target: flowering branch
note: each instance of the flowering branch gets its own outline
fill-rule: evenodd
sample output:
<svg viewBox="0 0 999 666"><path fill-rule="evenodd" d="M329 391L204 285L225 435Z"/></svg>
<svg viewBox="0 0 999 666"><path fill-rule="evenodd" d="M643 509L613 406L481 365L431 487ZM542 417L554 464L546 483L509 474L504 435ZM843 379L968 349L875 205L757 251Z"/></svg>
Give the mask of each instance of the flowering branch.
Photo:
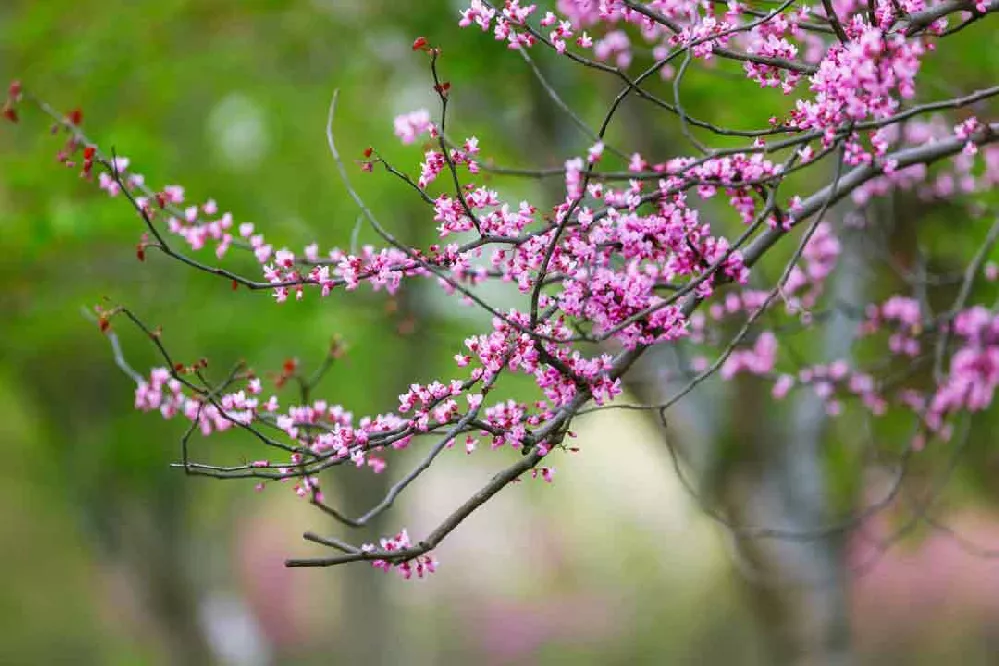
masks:
<svg viewBox="0 0 999 666"><path fill-rule="evenodd" d="M910 360L906 372L893 376L890 362L859 366L851 357L807 365L785 341L791 332L808 334L827 313L846 307L824 294L824 282L836 269L847 218L870 234L864 212L873 198L907 192L927 200L947 199L973 218L987 208L982 199L999 181L999 123L977 120L999 85L946 99L915 103L921 64L966 24L999 10L997 2L880 0L852 9L824 0L815 8L787 0L765 12L730 3L608 1L603 3L559 3L559 13L508 0L502 6L471 0L458 25L481 28L520 53L546 92L593 144L557 169L510 169L483 162L478 138L454 139L448 113L455 88L440 75L441 49L419 37L412 49L426 59L440 109L437 123L425 109L395 118L394 131L405 145L427 139L417 177L369 147L356 163L364 173L378 166L410 187L438 226L439 241L423 249L402 243L355 189L333 133L338 94L330 101L326 143L348 193L384 247L278 249L250 223L237 224L212 201L186 206L183 187L152 188L116 152L105 153L81 131L82 112L59 113L15 84L9 92L3 115L15 122L24 100L42 110L68 138L58 158L113 197L123 195L143 223L137 259L152 247L173 260L251 290L269 290L278 304L317 292L323 297L365 286L394 295L403 280L424 280L491 317L491 328L466 339L455 357L456 377L410 386L394 411L356 419L345 407L314 397L319 381L343 349L336 345L309 380L291 363L277 376L269 396L256 372L241 364L215 384L206 377L207 362L177 363L160 335L123 306L97 312L98 323L111 342L117 365L136 382L136 408L187 420L180 465L187 474L293 484L296 493L340 523L359 529L391 508L409 487L460 440L468 454L482 441L520 453L424 538L413 542L405 530L374 544L354 544L309 532L305 539L338 551L331 557L289 559L288 567L320 567L360 561L410 577L427 575L438 566L431 552L473 512L524 474L552 481L549 456L564 450L576 415L611 405L622 392L622 378L651 346L669 345L699 354L680 377L682 388L654 408L665 423L667 410L708 379L751 375L770 384L777 400L806 385L824 401L829 415L841 414L847 401L867 416L903 412L919 424L909 450L951 437L955 421L989 407L999 382L999 315L973 286L997 281L999 269L989 258L999 236L999 222L978 239L949 310L935 317L928 312L926 291L948 286L923 274L905 282L924 291L919 298L898 293L883 302L851 305L862 338L880 340L890 354ZM747 79L793 98L793 108L776 107L767 128L735 129L695 117L682 103L685 76L717 59L738 63ZM393 451L414 446L431 436L420 460L370 510L352 518L325 502L319 476L334 467L383 472ZM699 155L666 158L609 148L604 143L624 101L633 96L677 117L679 130ZM624 84L594 128L571 109L539 71L528 51L540 47L600 74L611 74ZM189 444L196 430L206 436L235 428L252 436L275 456L239 465L213 466L189 459ZM565 189L551 205L506 201L480 179L506 176L562 179ZM152 340L165 365L141 377L127 364L110 324L120 316ZM507 312L490 303L478 287L489 280L515 284L523 303ZM220 263L232 248L255 260L262 280L195 257L210 245ZM538 390L533 402L503 397L505 376L529 375ZM633 38L646 41L655 62L632 76ZM804 538L802 533L758 528L739 531L744 538ZM910 376L933 359L932 387L917 389ZM712 136L746 139L748 145L715 147L695 133L703 130ZM286 405L277 393L290 380L299 385L298 401ZM850 529L865 513L810 534ZM762 271L769 263L782 267L777 281L767 282ZM782 259L781 240L805 229ZM947 22L958 11L972 16L954 29ZM942 112L964 112L960 123L945 122ZM667 85L669 102L653 90Z"/></svg>

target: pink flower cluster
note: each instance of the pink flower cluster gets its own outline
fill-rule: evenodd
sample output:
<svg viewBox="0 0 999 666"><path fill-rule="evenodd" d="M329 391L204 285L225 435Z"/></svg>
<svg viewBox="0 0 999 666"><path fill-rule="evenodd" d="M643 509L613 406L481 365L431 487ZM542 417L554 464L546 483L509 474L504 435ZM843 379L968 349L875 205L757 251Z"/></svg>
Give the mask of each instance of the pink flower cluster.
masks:
<svg viewBox="0 0 999 666"><path fill-rule="evenodd" d="M417 578L422 578L436 571L438 563L435 557L431 554L422 554L412 559L399 562L391 562L383 560L373 560L371 565L386 572L396 570L404 579L409 580L415 574ZM407 531L403 529L393 537L380 539L381 550L385 552L395 552L411 548L412 544ZM366 552L376 551L374 544L364 544L361 549Z"/></svg>
<svg viewBox="0 0 999 666"><path fill-rule="evenodd" d="M949 374L946 379L938 388L931 401L927 421L932 430L938 430L945 415L961 410L976 412L985 410L992 404L996 389L999 384L999 315L981 306L976 306L958 314L953 323L953 332L962 339L962 347L951 357Z"/></svg>
<svg viewBox="0 0 999 666"><path fill-rule="evenodd" d="M824 401L827 414L834 416L842 413L842 399L846 397L856 397L875 417L886 414L888 404L879 392L874 377L867 373L851 369L845 360L840 359L827 364L819 364L801 369L796 377L788 374L779 375L773 385L772 394L775 399L784 399L795 385L809 386L817 397Z"/></svg>
<svg viewBox="0 0 999 666"><path fill-rule="evenodd" d="M394 126L395 135L400 138L404 144L413 144L421 135L429 133L432 137L436 135L437 131L431 120L431 116L429 111L425 109L421 109L395 117Z"/></svg>
<svg viewBox="0 0 999 666"><path fill-rule="evenodd" d="M884 196L894 190L913 191L923 200L951 199L986 192L999 185L999 145L991 144L979 148L973 138L984 131L982 123L974 116L951 128L939 114L925 119L911 120L903 125L889 124L872 134L872 142L880 153L897 146L932 144L955 136L967 140L961 153L950 159L948 168L933 172L924 164L917 163L897 170L887 163L884 175L872 179L851 193L852 200L859 206L864 206L873 198Z"/></svg>
<svg viewBox="0 0 999 666"><path fill-rule="evenodd" d="M927 50L921 39L910 39L899 33L888 33L884 26L871 26L862 15L855 15L845 29L851 41L830 47L816 74L810 77L810 90L815 93L815 100L798 100L789 123L800 130L815 129L822 132L824 145L831 145L837 134L845 124L869 119L884 120L899 109L899 100L911 98L915 90L915 79L922 57ZM849 144L848 162L853 165L871 161L874 157L854 141Z"/></svg>
<svg viewBox="0 0 999 666"><path fill-rule="evenodd" d="M919 302L912 298L897 295L891 297L879 307L873 304L869 305L866 312L867 318L862 327L864 333L872 333L888 325L892 330L888 343L889 350L894 354L901 354L911 357L917 356L922 349L918 339L922 332L923 316Z"/></svg>
<svg viewBox="0 0 999 666"><path fill-rule="evenodd" d="M207 403L187 396L180 381L173 377L167 369L162 367L151 370L149 380L138 384L135 393L135 408L144 411L158 410L166 420L181 415L195 423L203 435L226 431L235 426L250 423L254 420L259 404L258 399L249 397L244 391L223 395L217 404ZM262 408L267 409L273 406L269 403Z"/></svg>
<svg viewBox="0 0 999 666"><path fill-rule="evenodd" d="M340 405L332 405L321 399L307 405L291 405L281 411L277 395L271 395L262 403L258 397L262 391L262 382L256 378L246 379L244 389L211 396L188 387L169 370L161 367L151 370L149 380L138 383L135 394L135 407L142 411L158 410L165 420L181 416L195 424L204 436L238 427L263 424L281 431L298 446L284 449L290 454L286 461L258 460L251 467L274 469L277 474L268 478L285 481L292 479L302 465L318 464L329 466L347 460L359 467L366 465L380 473L385 467L385 461L369 453L381 451L386 445L396 449L407 448L416 429L411 422L391 414L362 418L355 424L353 415ZM306 490L318 487L318 480L313 478L302 486L295 486L299 495L307 496Z"/></svg>
<svg viewBox="0 0 999 666"><path fill-rule="evenodd" d="M776 361L777 343L776 335L769 331L765 331L757 339L752 348L734 351L720 369L720 376L724 379L730 379L741 372L760 375L768 373L773 369Z"/></svg>
<svg viewBox="0 0 999 666"><path fill-rule="evenodd" d="M822 293L824 283L836 268L841 250L840 243L830 223L823 222L818 225L814 234L804 248L802 255L802 265L793 266L783 291L792 311L802 308L807 310L814 307Z"/></svg>

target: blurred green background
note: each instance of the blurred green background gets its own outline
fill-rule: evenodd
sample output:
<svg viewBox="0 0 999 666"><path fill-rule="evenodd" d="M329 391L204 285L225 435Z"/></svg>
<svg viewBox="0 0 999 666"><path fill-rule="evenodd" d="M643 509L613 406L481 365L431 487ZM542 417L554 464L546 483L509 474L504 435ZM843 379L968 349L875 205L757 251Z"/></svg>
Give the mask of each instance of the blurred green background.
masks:
<svg viewBox="0 0 999 666"><path fill-rule="evenodd" d="M484 320L414 285L391 304L369 292L276 306L267 293L231 292L227 283L183 268L156 254L136 262L139 223L124 202L110 200L52 159L60 146L42 115L24 110L21 125L4 125L0 137L0 431L4 460L0 497L5 508L0 535L0 664L539 663L773 663L773 621L762 594L740 577L727 535L704 517L676 481L655 426L633 412L581 419L579 456L561 461L554 486L526 483L496 500L439 550L442 568L431 580L407 583L365 567L290 572L281 566L285 556L318 552L299 538L305 529L334 533L338 528L282 487L255 494L251 484L191 479L172 469L184 425L133 411L131 381L114 367L107 342L80 312L106 299L131 306L147 323L162 326L167 344L179 359L210 358L215 374L242 358L261 372L275 371L291 356L308 368L319 364L335 333L350 347L321 386L321 394L363 415L393 409L406 386L451 372L451 357ZM418 147L402 147L391 133L393 116L423 106L437 112L425 57L409 48L420 34L443 48L442 73L453 85L455 139L475 134L498 163L554 167L589 144L560 116L522 59L480 32L456 28L457 3L436 0L408 5L374 0L137 0L127 3L7 0L0 7L0 82L16 78L59 109L83 108L85 130L106 149L114 146L155 187L178 182L193 202L214 198L240 222L252 221L279 246L348 246L358 218L324 142L325 117L333 89L340 88L340 149L350 159L371 144L400 168L413 173L421 157ZM953 658L988 664L999 633L999 574L993 565L933 536L916 541L863 580L850 583L850 621L859 658L929 664ZM484 451L447 456L404 503L360 539L372 541L405 526L421 534L508 458ZM685 84L686 106L695 115L742 127L757 126L774 110L774 97L726 71L691 75ZM999 545L988 473L997 468L986 427L976 438L956 481L955 504L976 538ZM390 176L354 174L354 184L396 235L414 245L432 243L434 223L422 204ZM986 27L932 64L930 90L970 89L999 79L999 60L977 56L999 44ZM617 84L537 53L538 64L581 115L595 123ZM661 156L686 152L667 123L632 104L612 132L613 143ZM356 515L384 490L385 479L349 475L326 482L326 492ZM832 486L851 498L861 491L861 452L826 459ZM193 445L200 456L231 460L253 455L248 442L225 436ZM127 358L141 372L159 362L146 340L118 324ZM542 200L554 191L543 183L499 181L503 196ZM391 466L387 479L406 467L404 458ZM378 241L365 226L359 242Z"/></svg>

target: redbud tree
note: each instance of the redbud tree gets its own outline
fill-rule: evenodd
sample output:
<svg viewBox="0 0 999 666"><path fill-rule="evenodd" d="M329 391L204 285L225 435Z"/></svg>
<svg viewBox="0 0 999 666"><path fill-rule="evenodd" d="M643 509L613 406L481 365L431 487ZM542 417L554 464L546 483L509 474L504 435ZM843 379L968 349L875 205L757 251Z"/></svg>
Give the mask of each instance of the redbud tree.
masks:
<svg viewBox="0 0 999 666"><path fill-rule="evenodd" d="M393 295L405 281L427 281L457 303L489 313L492 325L475 336L453 340L454 371L427 384L410 384L394 412L356 416L349 407L313 396L323 373L344 350L337 344L313 375L291 362L270 378L241 363L220 380L210 378L206 362L174 358L167 337L124 305L101 305L95 315L120 367L136 381L135 408L185 423L178 466L188 474L287 486L330 519L359 529L386 512L445 451L489 448L502 468L427 534L411 535L403 528L376 543L350 542L309 532L305 539L329 547L331 555L287 560L288 567L321 567L358 562L420 578L436 569L435 548L491 497L522 479L552 482L558 457L573 451L574 421L583 413L620 407L626 373L654 346L683 350L674 393L656 404L630 405L668 421L670 409L706 380L752 376L767 384L776 405L795 392L811 392L831 418L902 416L913 424L904 448L912 454L953 441L967 420L991 407L999 380L999 306L994 248L999 235L999 217L990 191L999 181L999 125L986 117L999 86L941 94L920 82L920 69L999 11L997 0L829 0L756 4L702 0L566 0L538 4L473 1L451 19L456 27L478 32L499 58L511 50L526 60L565 120L589 138L589 148L555 169L498 167L476 137L451 134L449 104L463 86L446 78L448 46L415 38L412 57L425 59L438 105L395 117L394 134L414 150L414 165L392 164L373 147L350 157L339 153L334 93L325 132L329 151L365 225L380 238L380 246L328 248L318 240L296 251L209 200L188 202L183 186L152 183L126 158L83 133L83 111L61 112L14 81L2 114L13 123L27 106L51 116L53 133L67 137L57 159L137 214L137 260L154 251L241 289L264 292L260 307L290 307L289 300L335 298L340 292L366 288ZM860 304L838 302L826 287L841 266L843 234L858 234L873 246L880 231L872 212L878 202L902 194L928 205L946 204L956 231L975 240L960 246L960 270L942 273L902 266L900 286ZM689 113L683 102L683 80L697 69L710 76L733 71L766 90L773 103L768 124L732 128ZM351 184L358 177L399 179L421 201L440 238L426 248L406 245ZM595 126L573 111L531 60L540 49L621 87ZM327 500L322 489L335 474L380 474L402 449L417 449L420 459L362 516L347 516ZM625 100L645 104L683 137L685 154L670 156L620 150L607 138ZM856 324L849 355L832 359L803 359L787 341L819 333L830 312L846 313ZM238 430L259 445L259 459L219 467L189 457L191 438ZM120 321L144 331L163 364L141 375L128 366L114 331ZM558 179L555 201L508 201L489 186L498 178ZM491 304L482 286L493 281L512 284L520 297L516 308ZM536 393L531 400L513 399L504 382L516 374L529 377ZM281 391L287 384L301 389L295 398ZM717 107L735 103L719 95Z"/></svg>

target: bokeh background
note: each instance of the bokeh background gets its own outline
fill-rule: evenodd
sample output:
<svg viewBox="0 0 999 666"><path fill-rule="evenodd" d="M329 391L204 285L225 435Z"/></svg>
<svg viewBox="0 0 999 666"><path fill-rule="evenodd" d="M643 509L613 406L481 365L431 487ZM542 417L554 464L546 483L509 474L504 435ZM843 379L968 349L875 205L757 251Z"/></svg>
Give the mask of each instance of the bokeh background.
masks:
<svg viewBox="0 0 999 666"><path fill-rule="evenodd" d="M447 372L462 340L484 321L416 284L391 301L370 292L275 306L267 294L243 292L154 255L136 262L137 222L125 203L112 201L53 160L61 142L48 135L45 118L26 110L21 124L0 130L0 488L0 664L490 664L781 663L797 612L833 608L841 649L863 663L995 663L999 649L999 565L952 535L918 526L876 552L876 566L839 570L858 547L848 533L788 554L741 549L678 483L658 425L641 412L608 412L579 419L579 455L558 460L556 483L525 482L480 511L438 551L442 569L428 580L406 582L361 565L331 570L286 570L283 558L320 552L299 538L305 529L337 534L339 528L282 487L255 494L252 484L191 479L167 466L178 458L183 425L132 411L131 381L114 367L108 343L81 311L108 300L126 304L162 331L177 358L208 357L217 373L242 357L261 372L276 371L288 357L310 368L320 363L334 334L350 347L320 389L360 415L393 409L406 386ZM193 202L210 198L289 247L349 245L358 219L324 143L325 116L333 89L340 88L339 135L346 156L372 144L397 165L412 172L421 158L418 147L402 147L391 133L394 115L421 107L437 110L425 58L409 49L420 34L445 51L441 69L453 85L453 137L475 135L500 164L554 167L589 144L553 106L525 61L477 31L459 31L455 2L398 3L379 0L134 0L129 2L5 0L0 6L0 81L15 78L60 109L82 107L91 137L127 156L152 185L183 184ZM684 440L688 466L714 501L730 508L746 500L734 480L752 478L758 491L795 478L824 503L797 521L855 508L889 482L871 463L873 454L898 453L905 425L826 425L807 403L778 411L751 382L705 388L677 413L666 436ZM993 414L976 421L940 499L948 525L983 547L998 547ZM421 534L508 459L503 453L455 451L442 460L364 539L374 540L403 526ZM723 67L685 82L687 109L722 124L759 125L773 111L774 98ZM929 90L949 94L999 80L999 41L986 21L928 68ZM358 189L400 238L417 245L432 242L435 224L421 203L388 175L357 175ZM616 90L614 82L537 53L537 65L582 116L595 122ZM612 142L661 157L685 152L672 121L630 104L612 131ZM382 478L360 473L325 482L326 494L356 515L406 466L403 457ZM747 440L797 442L753 459L779 463L792 453L813 464L805 470L745 476ZM235 437L195 442L196 451L220 460L252 455L252 444ZM506 197L552 201L558 185L507 179L495 184ZM131 365L143 371L158 361L146 340L121 326L121 341ZM914 476L916 488L932 487L955 452L928 450ZM905 517L890 512L864 525L867 534L888 535ZM952 243L940 262L954 261L977 241L973 230ZM654 365L629 385L638 400L654 392ZM946 211L921 211L931 235L947 222ZM828 570L834 575L824 583L794 582ZM887 213L904 220L910 205L901 200ZM858 252L868 271L888 271ZM364 227L358 242L377 241Z"/></svg>

